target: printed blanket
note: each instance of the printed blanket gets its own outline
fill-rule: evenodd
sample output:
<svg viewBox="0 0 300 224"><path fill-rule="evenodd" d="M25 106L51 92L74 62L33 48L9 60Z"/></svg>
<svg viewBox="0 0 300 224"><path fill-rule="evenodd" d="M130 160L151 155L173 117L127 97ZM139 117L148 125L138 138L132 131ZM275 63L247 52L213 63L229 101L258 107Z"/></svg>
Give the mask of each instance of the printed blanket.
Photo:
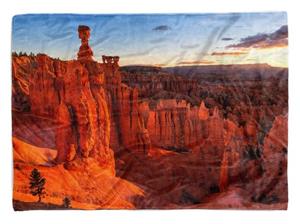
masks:
<svg viewBox="0 0 300 224"><path fill-rule="evenodd" d="M229 209L286 209L288 200L287 176L288 92L288 71L287 64L288 39L287 16L284 12L270 13L196 14L90 15L60 14L36 14L18 15L13 18L12 47L12 101L14 174L13 201L14 210L53 209L166 209L190 208Z"/></svg>

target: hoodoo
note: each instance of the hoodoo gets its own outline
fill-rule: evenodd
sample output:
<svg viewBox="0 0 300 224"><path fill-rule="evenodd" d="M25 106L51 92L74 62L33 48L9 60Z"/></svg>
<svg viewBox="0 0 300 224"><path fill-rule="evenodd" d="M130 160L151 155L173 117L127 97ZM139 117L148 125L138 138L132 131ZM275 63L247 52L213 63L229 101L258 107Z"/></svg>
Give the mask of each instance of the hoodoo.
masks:
<svg viewBox="0 0 300 224"><path fill-rule="evenodd" d="M78 56L77 59L81 61L89 61L93 60L93 52L89 45L88 41L90 37L90 29L89 27L84 25L80 25L78 28L78 33L79 37L81 40L81 45L79 49L79 51L77 55Z"/></svg>

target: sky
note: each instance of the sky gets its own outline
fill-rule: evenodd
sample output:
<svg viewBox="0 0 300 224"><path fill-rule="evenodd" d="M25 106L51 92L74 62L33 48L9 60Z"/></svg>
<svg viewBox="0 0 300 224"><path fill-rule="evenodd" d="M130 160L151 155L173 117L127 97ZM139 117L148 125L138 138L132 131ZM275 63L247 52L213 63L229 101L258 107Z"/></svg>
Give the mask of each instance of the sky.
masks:
<svg viewBox="0 0 300 224"><path fill-rule="evenodd" d="M100 61L102 55L120 56L120 65L151 65L168 67L169 66L201 65L222 64L242 64L267 63L272 66L287 67L288 40L287 15L282 12L274 13L245 13L223 14L161 14L129 15L124 14L116 15L87 15L65 14L36 14L18 15L13 18L12 51L32 53L45 53L52 57L59 58L64 60L75 59L81 43L77 31L78 25L88 25L91 29L91 35L89 43L94 53L94 59Z"/></svg>

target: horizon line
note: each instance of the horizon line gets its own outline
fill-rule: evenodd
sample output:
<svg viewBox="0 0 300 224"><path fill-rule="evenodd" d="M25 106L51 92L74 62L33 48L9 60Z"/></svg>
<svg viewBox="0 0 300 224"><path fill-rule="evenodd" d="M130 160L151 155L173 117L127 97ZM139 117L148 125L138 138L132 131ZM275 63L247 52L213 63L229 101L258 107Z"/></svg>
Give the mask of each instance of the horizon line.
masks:
<svg viewBox="0 0 300 224"><path fill-rule="evenodd" d="M119 67L133 66L150 67L163 68L182 67L201 66L222 66L241 65L267 65L274 68L287 68L288 70L288 66L274 66L268 63L247 63L227 64L210 64L212 63L204 64L197 64L181 65L179 64L171 66L167 65L165 66L158 63L156 64L128 64L122 65ZM51 58L56 59L58 59L62 61L66 61L77 60L76 58L68 59L63 59L59 57L54 57L45 53L37 53L29 52L31 53L21 51L17 52L16 51L12 51L11 54L17 53L16 54L19 56L18 54L22 53L28 55L26 56L30 56L30 54L33 54L35 56L42 54L46 55ZM102 63L101 61L98 61L94 56L95 62Z"/></svg>

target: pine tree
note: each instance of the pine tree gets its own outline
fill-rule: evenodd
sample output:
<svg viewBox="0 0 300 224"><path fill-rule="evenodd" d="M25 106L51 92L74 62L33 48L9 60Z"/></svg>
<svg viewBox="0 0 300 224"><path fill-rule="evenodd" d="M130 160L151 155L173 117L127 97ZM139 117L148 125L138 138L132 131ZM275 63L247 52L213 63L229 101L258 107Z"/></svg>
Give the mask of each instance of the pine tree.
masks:
<svg viewBox="0 0 300 224"><path fill-rule="evenodd" d="M67 197L66 196L63 200L63 207L66 208L70 208L71 204L71 200Z"/></svg>
<svg viewBox="0 0 300 224"><path fill-rule="evenodd" d="M29 185L30 183L29 189L30 187L30 193L34 196L38 196L38 202L41 202L42 197L45 193L45 188L44 186L46 182L46 180L45 178L41 176L40 171L39 173L38 169L34 168L31 173L29 180L30 180Z"/></svg>

